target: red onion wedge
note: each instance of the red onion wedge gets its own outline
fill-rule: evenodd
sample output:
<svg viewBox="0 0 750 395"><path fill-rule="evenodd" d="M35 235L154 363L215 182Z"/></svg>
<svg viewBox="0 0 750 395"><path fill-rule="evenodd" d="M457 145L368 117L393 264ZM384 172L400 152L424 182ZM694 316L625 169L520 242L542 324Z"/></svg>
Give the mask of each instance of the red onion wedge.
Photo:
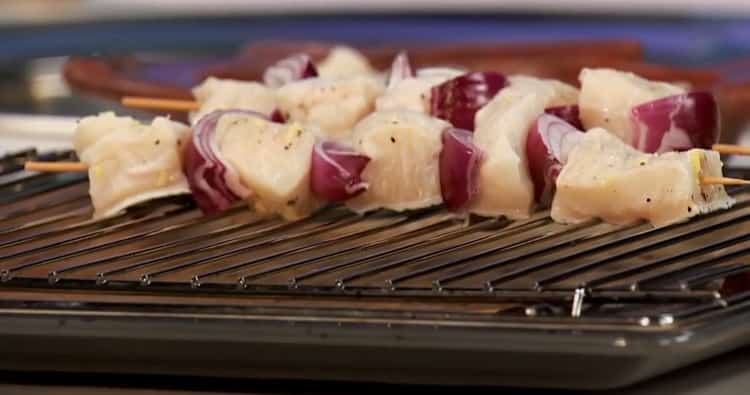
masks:
<svg viewBox="0 0 750 395"><path fill-rule="evenodd" d="M357 152L348 145L332 141L322 141L314 145L312 156L311 181L312 192L318 197L329 202L343 202L363 192L368 188L368 184L361 179L361 173L370 161L369 157Z"/></svg>
<svg viewBox="0 0 750 395"><path fill-rule="evenodd" d="M580 118L578 105L566 105L562 106L552 107L545 109L545 113L555 116L563 120L571 125L577 129L584 130L584 127Z"/></svg>
<svg viewBox="0 0 750 395"><path fill-rule="evenodd" d="M449 210L456 212L464 212L478 191L478 174L482 157L482 151L472 143L473 135L471 131L454 128L447 128L442 135L443 146L439 158L439 168L441 191L442 197Z"/></svg>
<svg viewBox="0 0 750 395"><path fill-rule="evenodd" d="M634 131L632 145L636 148L647 153L687 150L693 148L699 148L710 149L712 145L718 142L720 133L720 118L718 106L712 94L707 92L692 92L662 98L635 106L631 111L631 116Z"/></svg>
<svg viewBox="0 0 750 395"><path fill-rule="evenodd" d="M264 71L263 80L266 85L273 88L278 88L290 82L310 78L317 77L318 73L310 57L306 54L295 54L283 59L269 67Z"/></svg>
<svg viewBox="0 0 750 395"><path fill-rule="evenodd" d="M390 89L392 87L402 80L409 78L413 78L415 74L409 60L407 53L403 50L395 57L392 63L386 86Z"/></svg>
<svg viewBox="0 0 750 395"><path fill-rule="evenodd" d="M278 108L277 107L270 115L270 121L277 123L286 123L286 120L284 116Z"/></svg>
<svg viewBox="0 0 750 395"><path fill-rule="evenodd" d="M547 206L551 203L554 192L556 179L567 160L568 154L583 136L582 132L559 117L548 114L541 114L532 126L527 137L526 150L529 172L534 185L535 199L543 206Z"/></svg>
<svg viewBox="0 0 750 395"><path fill-rule="evenodd" d="M454 127L467 130L473 131L475 114L494 97L497 92L508 84L505 75L493 72L472 72L449 80L431 89L430 112L433 116L449 121Z"/></svg>
<svg viewBox="0 0 750 395"><path fill-rule="evenodd" d="M231 207L236 201L247 198L251 193L241 182L238 174L222 157L215 140L216 125L222 116L228 114L246 114L266 119L262 114L244 110L219 110L210 113L201 118L193 128L192 136L188 140L185 152L184 171L194 199L201 210L209 214L223 211Z"/></svg>

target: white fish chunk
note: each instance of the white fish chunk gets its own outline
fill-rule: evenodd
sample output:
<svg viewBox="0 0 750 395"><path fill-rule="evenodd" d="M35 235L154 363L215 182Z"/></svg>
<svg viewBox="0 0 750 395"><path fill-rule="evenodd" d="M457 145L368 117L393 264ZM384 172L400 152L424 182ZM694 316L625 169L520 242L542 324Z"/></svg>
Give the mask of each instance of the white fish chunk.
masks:
<svg viewBox="0 0 750 395"><path fill-rule="evenodd" d="M575 88L559 81L520 76L510 76L509 85L501 90L489 103L478 112L475 118L476 128L474 135L474 142L483 152L484 158L479 171L479 191L469 211L475 214L492 217L505 216L514 219L528 218L534 206L534 195L533 184L528 171L526 152L526 138L533 121L549 107L576 104L578 92Z"/></svg>
<svg viewBox="0 0 750 395"><path fill-rule="evenodd" d="M359 213L384 208L399 211L423 208L442 203L439 174L439 155L442 148L441 133L451 124L418 112L401 110L393 111L375 112L363 120L355 127L352 137L355 149L372 159L362 173L362 179L369 184L369 188L363 193L347 202L347 206Z"/></svg>
<svg viewBox="0 0 750 395"><path fill-rule="evenodd" d="M322 205L312 194L310 186L310 175L313 147L320 133L317 128L304 126L298 123L292 123L284 125L263 120L253 116L241 114L229 114L220 117L216 131L216 144L223 156L237 171L243 184L253 192L249 198L249 203L256 211L270 215L277 214L288 220L303 218L312 213Z"/></svg>
<svg viewBox="0 0 750 395"><path fill-rule="evenodd" d="M151 124L143 124L130 117L119 117L110 112L81 119L74 135L74 146L81 161L89 166L90 195L94 209L94 218L103 218L116 215L128 207L150 200L169 196L191 193L187 181L182 172L182 148L190 133L188 126L162 117L155 118Z"/></svg>
<svg viewBox="0 0 750 395"><path fill-rule="evenodd" d="M338 78L346 78L359 75L371 75L376 73L366 57L354 48L343 46L336 46L330 50L328 55L321 61L318 64L316 68L320 77L337 79Z"/></svg>
<svg viewBox="0 0 750 395"><path fill-rule="evenodd" d="M428 80L415 78L407 78L398 82L393 86L385 91L385 93L376 100L376 111L403 110L408 110L429 114L429 96L431 88L441 82L434 83Z"/></svg>
<svg viewBox="0 0 750 395"><path fill-rule="evenodd" d="M594 69L584 68L580 73L579 77L581 88L579 99L579 108L581 121L586 129L598 127L604 128L617 136L627 143L632 145L636 143L631 118L631 110L634 106L668 96L685 93L685 88L678 85L647 80L633 73L604 68Z"/></svg>
<svg viewBox="0 0 750 395"><path fill-rule="evenodd" d="M276 101L275 90L257 82L242 81L209 77L191 91L200 105L200 109L188 115L193 124L203 116L215 110L237 109L250 110L268 116L276 109Z"/></svg>
<svg viewBox="0 0 750 395"><path fill-rule="evenodd" d="M416 70L416 77L420 79L435 79L440 83L460 76L469 72L468 70L451 67L426 67Z"/></svg>
<svg viewBox="0 0 750 395"><path fill-rule="evenodd" d="M644 220L651 222L655 226L663 226L683 221L700 214L730 207L734 202L722 185L701 185L699 176L722 176L722 163L718 153L708 150L694 149L683 152L670 152L662 154L647 154L639 151L626 144L613 134L601 128L595 128L587 132L579 143L570 153L568 161L557 179L557 191L552 204L551 215L555 221L566 223L578 223L597 218L616 224L626 224Z"/></svg>
<svg viewBox="0 0 750 395"><path fill-rule="evenodd" d="M316 125L326 134L333 137L347 137L356 123L373 111L376 98L382 94L384 88L383 82L376 78L369 76L357 76L341 79L313 78L292 82L278 89L277 94L277 102L280 110L286 119L299 122L306 125Z"/></svg>
<svg viewBox="0 0 750 395"><path fill-rule="evenodd" d="M419 69L415 77L406 78L385 90L384 94L377 99L376 104L376 111L401 110L408 110L421 112L427 114L430 112L430 96L431 88L444 82L463 74L464 72L460 70L448 68L431 68L429 69Z"/></svg>

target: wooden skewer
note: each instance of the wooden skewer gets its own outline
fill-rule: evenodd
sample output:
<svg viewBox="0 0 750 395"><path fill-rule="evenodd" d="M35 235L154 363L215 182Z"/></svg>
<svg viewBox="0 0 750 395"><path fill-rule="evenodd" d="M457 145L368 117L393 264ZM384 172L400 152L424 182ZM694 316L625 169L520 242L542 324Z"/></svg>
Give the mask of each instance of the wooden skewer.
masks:
<svg viewBox="0 0 750 395"><path fill-rule="evenodd" d="M712 150L718 152L722 154L743 155L750 155L750 147L728 144L715 144L712 146Z"/></svg>
<svg viewBox="0 0 750 395"><path fill-rule="evenodd" d="M699 178L702 185L713 185L717 184L726 185L746 185L750 184L750 180L746 180L742 179L725 177L719 177L703 176Z"/></svg>
<svg viewBox="0 0 750 395"><path fill-rule="evenodd" d="M126 107L172 111L193 111L197 110L201 107L198 102L189 100L165 99L161 99L145 97L131 96L124 96L121 100L121 104Z"/></svg>
<svg viewBox="0 0 750 395"><path fill-rule="evenodd" d="M48 172L84 172L88 170L88 166L84 163L78 162L48 162L26 161L24 165L25 170L31 171Z"/></svg>

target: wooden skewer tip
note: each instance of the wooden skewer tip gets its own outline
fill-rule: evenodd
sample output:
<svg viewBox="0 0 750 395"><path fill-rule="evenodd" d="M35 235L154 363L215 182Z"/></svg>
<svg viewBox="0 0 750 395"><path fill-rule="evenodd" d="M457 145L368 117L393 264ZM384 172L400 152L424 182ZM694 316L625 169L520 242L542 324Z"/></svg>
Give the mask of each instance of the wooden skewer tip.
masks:
<svg viewBox="0 0 750 395"><path fill-rule="evenodd" d="M201 107L198 102L190 100L166 99L132 96L124 96L121 100L121 104L126 107L148 109L152 109L170 111L193 111L197 110Z"/></svg>
<svg viewBox="0 0 750 395"><path fill-rule="evenodd" d="M715 144L712 146L712 150L722 154L737 155L750 155L750 147L728 144Z"/></svg>
<svg viewBox="0 0 750 395"><path fill-rule="evenodd" d="M750 180L746 180L742 179L726 177L716 177L704 176L700 178L700 183L703 185L750 185Z"/></svg>
<svg viewBox="0 0 750 395"><path fill-rule="evenodd" d="M27 161L24 165L25 170L29 171L50 172L84 172L88 170L88 166L84 163L78 162L47 162Z"/></svg>

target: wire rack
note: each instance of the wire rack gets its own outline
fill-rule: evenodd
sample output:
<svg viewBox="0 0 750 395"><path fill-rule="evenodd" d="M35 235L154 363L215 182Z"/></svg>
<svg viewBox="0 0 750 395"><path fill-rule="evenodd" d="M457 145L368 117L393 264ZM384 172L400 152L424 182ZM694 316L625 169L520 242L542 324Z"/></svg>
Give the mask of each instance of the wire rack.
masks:
<svg viewBox="0 0 750 395"><path fill-rule="evenodd" d="M31 150L5 156L0 165L0 315L49 314L136 314L147 321L152 316L231 318L360 324L474 328L502 328L606 331L617 341L623 333L684 331L743 316L750 300L750 277L747 264L750 253L750 189L730 190L738 203L731 209L697 217L688 222L658 229L645 224L618 226L597 222L572 225L555 224L544 210L523 221L456 217L441 208L406 213L378 212L357 216L339 207L330 207L311 217L293 222L263 218L241 206L216 216L204 216L187 197L170 198L138 206L115 218L93 221L86 174L39 174L21 170L25 159L70 160L75 156L67 151L41 153ZM740 336L700 354L704 356L743 344Z"/></svg>

